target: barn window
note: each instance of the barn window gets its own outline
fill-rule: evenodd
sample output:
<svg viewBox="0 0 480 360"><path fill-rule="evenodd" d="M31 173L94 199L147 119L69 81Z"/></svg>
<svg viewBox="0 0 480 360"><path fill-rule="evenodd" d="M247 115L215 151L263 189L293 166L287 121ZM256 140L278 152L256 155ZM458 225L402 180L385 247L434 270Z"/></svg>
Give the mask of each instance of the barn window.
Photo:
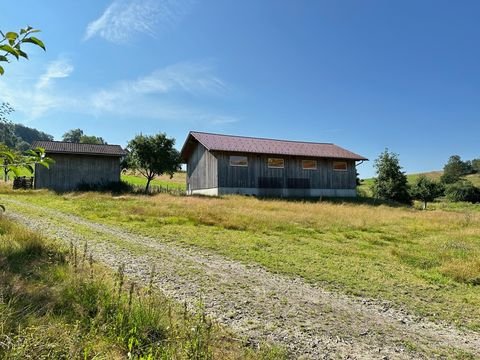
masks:
<svg viewBox="0 0 480 360"><path fill-rule="evenodd" d="M230 156L230 166L234 166L247 167L248 165L248 158L245 156Z"/></svg>
<svg viewBox="0 0 480 360"><path fill-rule="evenodd" d="M302 168L305 170L316 170L317 168L317 161L315 160L302 160Z"/></svg>
<svg viewBox="0 0 480 360"><path fill-rule="evenodd" d="M333 170L336 171L347 171L347 162L343 161L334 161L333 164Z"/></svg>
<svg viewBox="0 0 480 360"><path fill-rule="evenodd" d="M284 168L284 159L280 158L268 158L268 168Z"/></svg>

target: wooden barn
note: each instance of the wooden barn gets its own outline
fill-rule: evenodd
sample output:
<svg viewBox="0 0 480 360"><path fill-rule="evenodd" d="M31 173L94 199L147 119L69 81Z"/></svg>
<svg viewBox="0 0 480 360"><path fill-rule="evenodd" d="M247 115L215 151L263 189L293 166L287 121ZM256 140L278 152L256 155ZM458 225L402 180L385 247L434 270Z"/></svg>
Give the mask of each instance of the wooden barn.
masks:
<svg viewBox="0 0 480 360"><path fill-rule="evenodd" d="M196 132L190 132L181 151L182 161L187 164L187 194L219 195L228 194L242 194L260 196L287 197L356 197L356 162L368 159L330 143L317 143L235 136Z"/></svg>
<svg viewBox="0 0 480 360"><path fill-rule="evenodd" d="M36 141L32 143L32 148L40 147L45 149L46 156L51 158L56 162L48 169L38 164L35 169L35 189L45 188L61 192L76 190L78 186L83 184L94 185L120 181L120 164L121 158L127 154L119 145L100 145L86 144L52 141Z"/></svg>

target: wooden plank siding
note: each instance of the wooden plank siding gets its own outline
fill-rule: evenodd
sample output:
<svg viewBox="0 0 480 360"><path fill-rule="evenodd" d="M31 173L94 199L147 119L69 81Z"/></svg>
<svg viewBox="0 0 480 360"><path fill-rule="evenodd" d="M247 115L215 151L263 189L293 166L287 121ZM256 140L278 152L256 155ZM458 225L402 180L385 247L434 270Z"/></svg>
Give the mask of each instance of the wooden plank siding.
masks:
<svg viewBox="0 0 480 360"><path fill-rule="evenodd" d="M245 188L259 188L259 178L273 178L277 179L282 183L282 187L287 188L289 183L289 179L308 179L309 184L309 188L324 189L356 189L356 174L355 161L349 160L286 156L278 155L227 153L220 152L215 154L218 164L218 185L221 189L222 187ZM229 161L230 155L248 156L248 167L240 167L230 166ZM269 157L280 158L284 159L284 169L269 168L267 162ZM317 169L313 170L304 170L302 166L302 160L317 160ZM337 171L333 170L333 161L347 161L347 171Z"/></svg>
<svg viewBox="0 0 480 360"><path fill-rule="evenodd" d="M206 149L203 145L196 143L187 164L187 191L194 190L199 190L216 188L218 187L217 174L217 160L215 156Z"/></svg>
<svg viewBox="0 0 480 360"><path fill-rule="evenodd" d="M37 164L35 171L35 188L46 188L58 191L68 191L75 190L80 184L85 183L93 185L102 183L115 182L120 182L120 158L116 156L103 156L72 154L46 154L56 162L48 169Z"/></svg>

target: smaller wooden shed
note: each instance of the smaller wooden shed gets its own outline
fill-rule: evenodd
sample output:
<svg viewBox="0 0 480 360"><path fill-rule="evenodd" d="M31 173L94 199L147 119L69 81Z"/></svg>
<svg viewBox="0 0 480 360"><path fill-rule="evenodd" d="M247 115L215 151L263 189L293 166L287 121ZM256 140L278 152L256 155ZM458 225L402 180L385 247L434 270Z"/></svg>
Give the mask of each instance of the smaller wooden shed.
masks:
<svg viewBox="0 0 480 360"><path fill-rule="evenodd" d="M92 185L96 185L120 181L120 164L121 158L127 154L120 145L108 145L86 144L52 141L33 141L32 148L40 147L45 149L46 156L51 158L56 162L49 169L37 164L35 171L35 189L45 188L57 191L69 191L76 190L81 184Z"/></svg>

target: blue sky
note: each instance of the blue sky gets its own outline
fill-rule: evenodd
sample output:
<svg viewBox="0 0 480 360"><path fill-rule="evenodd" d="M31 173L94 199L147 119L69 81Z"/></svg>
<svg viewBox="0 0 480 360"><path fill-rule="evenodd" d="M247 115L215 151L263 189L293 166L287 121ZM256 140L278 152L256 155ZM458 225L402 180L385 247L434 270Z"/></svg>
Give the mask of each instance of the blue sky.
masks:
<svg viewBox="0 0 480 360"><path fill-rule="evenodd" d="M180 148L190 129L231 134L335 143L373 160L386 147L400 155L401 164L408 173L440 169L452 153L470 159L480 156L480 29L478 1L404 0L392 1L222 0L154 0L64 1L49 0L5 4L0 15L1 30L15 30L28 24L42 30L39 36L47 45L47 53L35 48L29 52L31 60L5 65L6 73L0 80L0 100L9 102L17 109L11 119L50 133L58 139L69 129L81 127L86 133L104 137L108 142L124 145L137 133L151 134L161 131L177 139ZM373 176L371 161L358 167L361 177Z"/></svg>

